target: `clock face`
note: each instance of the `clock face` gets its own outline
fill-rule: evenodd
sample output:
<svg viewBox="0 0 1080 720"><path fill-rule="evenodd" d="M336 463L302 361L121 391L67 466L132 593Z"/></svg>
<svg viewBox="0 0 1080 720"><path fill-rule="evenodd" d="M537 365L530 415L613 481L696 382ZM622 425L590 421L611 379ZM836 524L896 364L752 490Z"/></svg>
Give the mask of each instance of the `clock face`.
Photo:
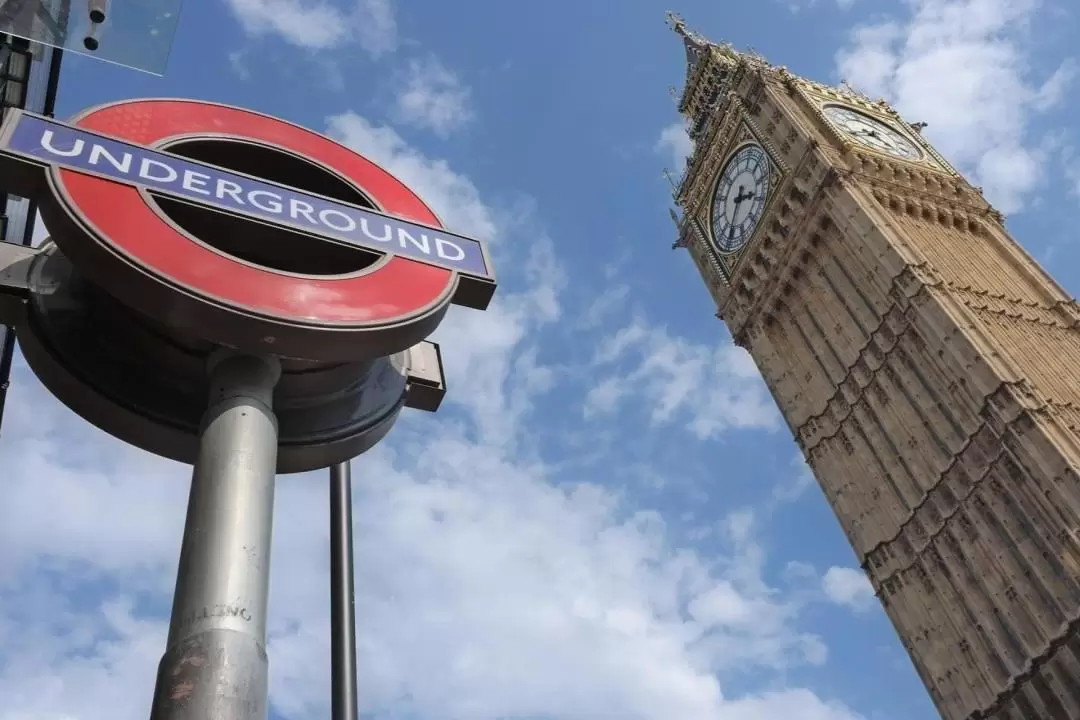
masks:
<svg viewBox="0 0 1080 720"><path fill-rule="evenodd" d="M825 107L823 111L827 119L855 141L863 145L896 157L911 161L921 159L922 153L913 142L891 127L882 122L844 106L831 105Z"/></svg>
<svg viewBox="0 0 1080 720"><path fill-rule="evenodd" d="M718 178L712 201L711 218L713 237L720 251L727 253L738 251L749 240L761 219L769 189L770 165L765 153L758 145L746 145L731 157Z"/></svg>

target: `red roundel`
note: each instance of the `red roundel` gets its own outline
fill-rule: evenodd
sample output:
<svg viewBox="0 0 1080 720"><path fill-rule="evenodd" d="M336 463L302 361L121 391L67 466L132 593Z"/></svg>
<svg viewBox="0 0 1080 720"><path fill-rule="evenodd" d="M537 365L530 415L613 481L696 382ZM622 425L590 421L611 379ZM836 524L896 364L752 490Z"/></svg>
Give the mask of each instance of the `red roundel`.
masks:
<svg viewBox="0 0 1080 720"><path fill-rule="evenodd" d="M438 314L437 323L457 286L456 272L396 255L361 272L338 276L302 276L250 264L212 248L167 221L142 189L69 169L57 169L53 177L57 189L92 233L141 269L186 294L193 294L205 302L290 325L337 330L374 330L381 327L407 325L412 319ZM78 126L146 146L162 145L173 139L205 136L253 141L282 148L322 165L354 184L381 206L381 211L430 225L441 226L436 216L418 196L390 173L346 147L316 133L278 119L233 107L188 100L137 100L109 105L87 112L73 123Z"/></svg>

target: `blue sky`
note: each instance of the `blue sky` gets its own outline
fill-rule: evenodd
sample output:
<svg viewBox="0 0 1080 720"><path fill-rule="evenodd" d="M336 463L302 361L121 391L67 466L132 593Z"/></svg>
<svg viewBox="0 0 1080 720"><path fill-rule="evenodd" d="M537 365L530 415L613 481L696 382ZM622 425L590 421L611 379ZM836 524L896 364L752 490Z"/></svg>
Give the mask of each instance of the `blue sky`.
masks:
<svg viewBox="0 0 1080 720"><path fill-rule="evenodd" d="M984 188L1022 243L1074 293L1080 282L1073 232L1080 175L1077 98L1068 42L1080 28L1069 0L760 1L740 4L686 0L678 6L643 0L532 3L255 0L201 0L186 6L163 79L72 56L66 57L57 116L118 98L182 96L251 107L329 133L382 163L426 197L451 229L491 238L501 282L497 300L486 314L455 308L438 334L450 372L450 396L437 416L407 416L387 442L355 463L361 696L367 718L453 720L918 720L936 717L911 666L860 573L831 512L806 471L748 355L733 347L686 252L674 251L665 166L678 174L688 146L667 88L683 83L683 49L662 18L672 8L705 36L753 48L795 72L887 97ZM47 396L20 360L0 446L0 720L145 718L164 635L185 504L187 469L131 450L87 426ZM281 479L276 510L270 631L273 717L301 720L329 715L326 479L310 474Z"/></svg>

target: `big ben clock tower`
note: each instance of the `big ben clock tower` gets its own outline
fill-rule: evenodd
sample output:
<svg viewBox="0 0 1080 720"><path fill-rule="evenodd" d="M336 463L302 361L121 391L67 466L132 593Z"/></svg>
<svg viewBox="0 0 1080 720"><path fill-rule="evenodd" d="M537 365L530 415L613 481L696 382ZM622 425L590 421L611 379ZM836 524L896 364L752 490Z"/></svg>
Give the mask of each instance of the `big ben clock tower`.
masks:
<svg viewBox="0 0 1080 720"><path fill-rule="evenodd" d="M1080 719L1080 307L1009 235L998 212L921 137L921 125L907 122L884 102L801 78L756 56L704 40L672 14L669 20L685 44L688 76L680 102L695 148L676 192L678 245L688 249L737 343L749 350L940 713L948 720Z"/></svg>

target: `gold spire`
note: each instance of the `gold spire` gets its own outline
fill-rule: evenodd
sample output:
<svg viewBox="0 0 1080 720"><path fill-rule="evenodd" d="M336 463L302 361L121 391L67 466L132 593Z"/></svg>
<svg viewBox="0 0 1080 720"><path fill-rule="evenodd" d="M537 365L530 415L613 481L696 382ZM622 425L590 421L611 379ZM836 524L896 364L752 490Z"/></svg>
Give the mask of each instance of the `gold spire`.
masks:
<svg viewBox="0 0 1080 720"><path fill-rule="evenodd" d="M688 71L700 60L702 55L711 44L708 40L688 28L681 15L668 10L665 14L667 23L675 33L682 37L686 53Z"/></svg>

